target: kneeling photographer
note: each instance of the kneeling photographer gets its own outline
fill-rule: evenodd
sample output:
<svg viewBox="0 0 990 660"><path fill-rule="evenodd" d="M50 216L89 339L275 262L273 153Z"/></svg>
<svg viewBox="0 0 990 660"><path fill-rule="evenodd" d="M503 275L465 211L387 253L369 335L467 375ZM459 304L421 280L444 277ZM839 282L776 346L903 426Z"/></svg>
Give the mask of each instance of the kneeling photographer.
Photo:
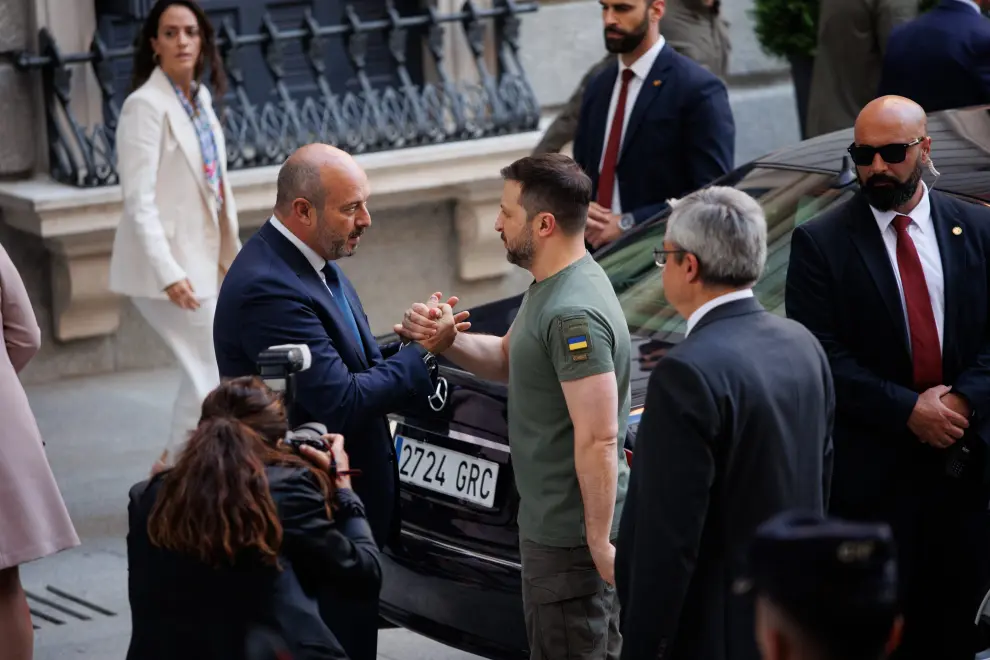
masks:
<svg viewBox="0 0 990 660"><path fill-rule="evenodd" d="M132 635L128 658L146 660L181 658L210 660L343 659L348 658L319 612L317 596L329 592L362 598L377 596L381 582L381 570L376 546L360 500L352 490L342 436L310 434L311 447L294 441L288 429L283 401L260 378L248 376L222 382L204 401L200 422L174 466L133 487L130 493L128 551Z"/></svg>

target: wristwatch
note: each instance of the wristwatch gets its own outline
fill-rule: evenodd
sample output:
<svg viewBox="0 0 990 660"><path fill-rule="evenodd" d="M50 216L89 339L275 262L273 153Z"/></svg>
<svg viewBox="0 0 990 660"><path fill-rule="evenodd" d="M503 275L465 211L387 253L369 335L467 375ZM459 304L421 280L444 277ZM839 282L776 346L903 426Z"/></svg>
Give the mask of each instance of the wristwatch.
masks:
<svg viewBox="0 0 990 660"><path fill-rule="evenodd" d="M625 213L620 216L618 225L621 231L625 232L632 228L635 224L635 220L632 213Z"/></svg>

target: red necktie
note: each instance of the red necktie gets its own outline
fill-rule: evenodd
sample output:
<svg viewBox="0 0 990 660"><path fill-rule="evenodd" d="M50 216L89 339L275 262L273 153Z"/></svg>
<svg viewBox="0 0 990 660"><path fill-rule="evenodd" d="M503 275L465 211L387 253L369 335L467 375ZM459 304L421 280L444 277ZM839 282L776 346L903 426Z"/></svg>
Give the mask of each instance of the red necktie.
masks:
<svg viewBox="0 0 990 660"><path fill-rule="evenodd" d="M624 122L628 85L635 73L629 68L622 70L622 82L618 101L609 133L607 146L598 183L597 202L611 213L615 176L615 171L622 135L622 130Z"/></svg>
<svg viewBox="0 0 990 660"><path fill-rule="evenodd" d="M910 333L914 381L917 390L922 391L942 383L942 359L936 323L930 297L920 259L914 243L907 231L912 218L899 214L893 221L897 236L896 254L904 295Z"/></svg>

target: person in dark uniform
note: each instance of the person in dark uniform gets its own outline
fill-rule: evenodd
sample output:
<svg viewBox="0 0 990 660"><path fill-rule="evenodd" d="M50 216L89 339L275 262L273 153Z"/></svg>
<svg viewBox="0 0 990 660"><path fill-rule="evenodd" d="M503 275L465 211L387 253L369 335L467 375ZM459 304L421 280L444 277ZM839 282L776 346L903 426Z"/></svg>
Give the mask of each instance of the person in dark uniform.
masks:
<svg viewBox="0 0 990 660"><path fill-rule="evenodd" d="M773 517L758 528L750 549L748 578L738 583L740 596L755 599L755 633L763 660L813 659L818 660L880 660L889 656L899 642L903 621L897 610L897 568L896 547L890 527L885 524L856 523L800 511L789 511Z"/></svg>

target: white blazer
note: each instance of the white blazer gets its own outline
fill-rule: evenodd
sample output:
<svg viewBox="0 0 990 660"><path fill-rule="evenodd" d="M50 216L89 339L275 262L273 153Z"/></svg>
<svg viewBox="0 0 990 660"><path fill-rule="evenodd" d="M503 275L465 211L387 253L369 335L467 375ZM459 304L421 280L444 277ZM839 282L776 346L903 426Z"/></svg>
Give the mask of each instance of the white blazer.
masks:
<svg viewBox="0 0 990 660"><path fill-rule="evenodd" d="M123 198L123 214L117 228L111 258L109 288L125 296L167 299L164 288L188 277L198 299L217 296L220 282L241 247L236 207L228 180L224 135L212 107L210 92L205 85L199 85L198 96L209 117L219 154L221 178L225 201L221 210L204 176L202 153L195 128L166 75L157 66L146 82L127 97L122 108L116 135L117 163Z"/></svg>

